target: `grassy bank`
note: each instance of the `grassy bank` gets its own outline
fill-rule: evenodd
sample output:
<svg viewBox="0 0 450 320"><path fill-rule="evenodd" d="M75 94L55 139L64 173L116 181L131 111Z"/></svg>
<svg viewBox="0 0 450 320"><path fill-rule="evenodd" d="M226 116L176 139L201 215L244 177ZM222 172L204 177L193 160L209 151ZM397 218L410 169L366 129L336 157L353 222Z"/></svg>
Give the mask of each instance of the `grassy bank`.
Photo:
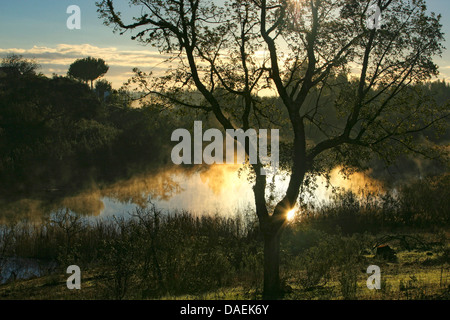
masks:
<svg viewBox="0 0 450 320"><path fill-rule="evenodd" d="M415 234L410 236L415 238L420 237L428 246L406 249L397 241L393 240L389 243L396 252L396 261L387 261L376 256L367 244L376 242L377 237L373 236L355 235L351 238L341 237L336 244L337 237L320 237L315 245L306 245L314 230L304 231L299 230L295 239L305 242L304 253L298 256L290 248L283 250L282 275L285 293L284 299L304 300L315 299L390 299L398 300L433 299L450 299L450 246L448 242L441 242L435 234ZM262 288L261 251L261 246L256 246L256 252L247 254L238 267L232 266L226 257L218 263L217 258L222 252L206 257L205 249L197 246L191 251L194 258L187 261L179 261L179 256L172 256L176 271L170 271L165 260L161 259L162 282L160 282L152 267L145 267L145 256L135 260L133 264L117 259L117 246L110 255L116 255L116 261L106 260L96 265L81 265L82 275L82 290L69 290L66 286L66 281L69 275L62 270L56 270L51 274L26 280L11 280L0 287L0 299L252 299L261 299ZM368 276L366 272L367 267L374 264L380 266L382 285L381 290L368 290L366 284ZM343 245L348 245L343 251L329 255L331 251ZM362 245L354 248L354 243L362 241Z"/></svg>

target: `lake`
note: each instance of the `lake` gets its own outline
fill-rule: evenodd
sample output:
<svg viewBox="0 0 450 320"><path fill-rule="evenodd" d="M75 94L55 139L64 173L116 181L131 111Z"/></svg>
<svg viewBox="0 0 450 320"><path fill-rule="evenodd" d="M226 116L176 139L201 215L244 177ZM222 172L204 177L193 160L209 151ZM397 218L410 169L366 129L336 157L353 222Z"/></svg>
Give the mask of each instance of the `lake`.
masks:
<svg viewBox="0 0 450 320"><path fill-rule="evenodd" d="M17 201L0 204L0 221L19 219L39 220L50 215L58 210L67 209L75 213L94 219L116 216L126 216L137 207L145 207L150 201L164 211L171 212L185 210L195 214L213 214L232 215L245 210L254 210L254 204L252 188L245 170L242 166L236 165L223 164L186 169L178 167L161 170L157 173L149 173L136 175L132 178L101 186L96 185L75 195L67 196L63 198L55 197L55 200L46 200L25 198ZM348 179L344 179L337 168L331 172L330 184L335 187L342 187L356 191L362 188L378 189L382 188L381 184L367 174L359 173L354 174ZM327 202L331 195L331 189L327 187L326 180L320 177L317 181L317 189L308 196L303 196L303 202ZM268 176L268 183L273 183L273 190L275 199L279 199L287 186L288 180L279 175L275 178Z"/></svg>

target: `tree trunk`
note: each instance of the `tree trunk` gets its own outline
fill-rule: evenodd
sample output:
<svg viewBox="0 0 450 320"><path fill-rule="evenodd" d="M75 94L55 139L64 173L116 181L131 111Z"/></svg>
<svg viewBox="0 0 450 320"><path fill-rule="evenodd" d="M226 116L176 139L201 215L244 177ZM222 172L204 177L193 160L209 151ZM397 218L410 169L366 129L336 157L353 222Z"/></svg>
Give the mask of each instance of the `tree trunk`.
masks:
<svg viewBox="0 0 450 320"><path fill-rule="evenodd" d="M281 234L278 229L268 232L264 235L264 284L263 299L267 299L271 300L279 298L281 294L280 285L279 267L280 261L280 238Z"/></svg>

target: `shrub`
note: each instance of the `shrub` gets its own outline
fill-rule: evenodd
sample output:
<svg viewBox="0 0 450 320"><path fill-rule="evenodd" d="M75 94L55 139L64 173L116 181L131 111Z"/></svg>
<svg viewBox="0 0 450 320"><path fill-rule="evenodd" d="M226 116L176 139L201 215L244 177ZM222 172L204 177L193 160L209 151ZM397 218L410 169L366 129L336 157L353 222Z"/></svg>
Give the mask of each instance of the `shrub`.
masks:
<svg viewBox="0 0 450 320"><path fill-rule="evenodd" d="M319 285L322 280L326 283L330 276L330 272L334 262L333 260L334 251L334 247L331 240L331 237L327 237L319 242L317 246L312 247L305 251L300 260L302 265L305 269L305 275L299 279L302 286L306 289L311 289Z"/></svg>

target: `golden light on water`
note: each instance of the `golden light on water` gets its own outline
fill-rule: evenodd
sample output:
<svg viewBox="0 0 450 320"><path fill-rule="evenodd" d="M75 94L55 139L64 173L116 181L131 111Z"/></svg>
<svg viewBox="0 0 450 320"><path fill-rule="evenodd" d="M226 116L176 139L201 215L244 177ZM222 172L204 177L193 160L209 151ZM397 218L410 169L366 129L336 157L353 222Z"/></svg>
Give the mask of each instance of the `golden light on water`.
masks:
<svg viewBox="0 0 450 320"><path fill-rule="evenodd" d="M44 199L22 199L18 201L0 203L0 219L20 219L26 217L33 220L39 220L58 209L65 208L82 215L95 217L118 215L125 215L134 210L135 206L143 207L148 205L148 199L153 200L161 210L185 210L195 214L213 214L218 213L226 215L249 210L254 210L254 197L252 189L252 185L244 174L238 175L240 165L223 165L204 167L199 170L174 167L155 173L145 173L105 186L94 185L90 188L76 195L69 196L49 202ZM317 188L311 195L305 194L301 200L305 203L320 203L332 200L332 190L327 185L348 190L358 194L371 192L378 194L384 191L383 184L379 181L371 177L371 171L360 173L356 172L345 178L340 172L342 167L336 167L330 174L329 182L320 176L317 181ZM288 181L279 177L274 179L274 201L281 199L287 187ZM286 213L286 221L290 222L295 220L299 214L300 207L296 206Z"/></svg>

